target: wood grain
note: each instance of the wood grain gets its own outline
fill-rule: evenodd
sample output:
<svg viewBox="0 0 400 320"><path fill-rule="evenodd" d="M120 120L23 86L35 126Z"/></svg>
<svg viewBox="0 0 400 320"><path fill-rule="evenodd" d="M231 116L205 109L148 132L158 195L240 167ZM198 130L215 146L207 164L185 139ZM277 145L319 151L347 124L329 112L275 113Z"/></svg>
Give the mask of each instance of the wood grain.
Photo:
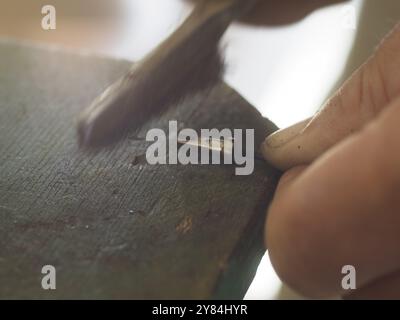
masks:
<svg viewBox="0 0 400 320"><path fill-rule="evenodd" d="M263 252L262 234L266 208L272 196L279 173L262 161L256 161L255 172L249 176L234 176L234 166L225 165L189 166L176 165L150 166L142 160L148 143L140 139L150 127L167 128L169 120L177 120L188 128L255 128L257 144L277 127L264 118L232 89L222 83L201 94L188 98L159 117L152 119L139 130L113 147L89 153L78 148L75 129L76 117L105 87L120 77L130 66L129 62L71 53L60 50L47 50L0 40L0 298L113 298L187 298L241 298L247 289ZM49 291L41 289L41 267L47 264L55 265L57 272L57 289Z"/></svg>

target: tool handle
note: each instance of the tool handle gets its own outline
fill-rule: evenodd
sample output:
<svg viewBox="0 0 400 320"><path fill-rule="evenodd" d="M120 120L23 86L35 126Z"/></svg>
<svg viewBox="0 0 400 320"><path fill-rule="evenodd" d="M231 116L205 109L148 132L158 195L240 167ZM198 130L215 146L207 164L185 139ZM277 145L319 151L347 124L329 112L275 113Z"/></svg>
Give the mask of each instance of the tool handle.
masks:
<svg viewBox="0 0 400 320"><path fill-rule="evenodd" d="M140 62L135 64L127 74L104 91L80 117L78 124L78 135L80 144L84 146L93 146L107 144L119 137L127 130L140 126L148 117L172 104L177 102L189 93L198 91L217 82L221 77L223 66L218 50L219 40L231 22L241 14L247 11L257 0L208 0L197 5L194 10L182 25L166 40Z"/></svg>

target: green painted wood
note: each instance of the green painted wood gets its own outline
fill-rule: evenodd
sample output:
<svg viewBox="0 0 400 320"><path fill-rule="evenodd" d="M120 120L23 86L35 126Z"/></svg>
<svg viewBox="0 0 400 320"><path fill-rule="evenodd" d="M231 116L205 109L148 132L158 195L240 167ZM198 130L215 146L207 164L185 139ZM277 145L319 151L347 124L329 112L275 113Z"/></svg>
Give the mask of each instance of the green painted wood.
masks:
<svg viewBox="0 0 400 320"><path fill-rule="evenodd" d="M241 298L247 289L264 250L262 236L266 208L272 196L279 174L265 162L257 160L254 174L247 176L234 176L234 166L226 165L185 166L179 165L151 166L144 161L143 156L148 143L140 139L152 127L166 128L169 120L178 120L183 126L193 128L255 128L257 145L276 128L233 90L222 83L207 91L189 98L144 125L142 129L110 148L88 153L78 148L76 138L76 116L109 84L119 78L129 67L129 62L67 52L37 48L2 40L0 44L0 298L142 298L188 298ZM57 272L57 289L49 291L41 288L41 267L48 264L55 265Z"/></svg>

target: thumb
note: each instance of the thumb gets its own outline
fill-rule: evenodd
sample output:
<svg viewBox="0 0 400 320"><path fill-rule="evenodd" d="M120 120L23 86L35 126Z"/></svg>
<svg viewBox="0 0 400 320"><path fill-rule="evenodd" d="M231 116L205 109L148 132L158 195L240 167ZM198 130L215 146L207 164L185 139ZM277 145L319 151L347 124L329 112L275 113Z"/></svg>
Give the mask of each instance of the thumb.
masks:
<svg viewBox="0 0 400 320"><path fill-rule="evenodd" d="M400 40L400 23L384 40L372 57L358 70L351 77L313 118L301 122L289 128L278 131L267 138L262 145L263 156L275 166L283 170L299 165L308 164L332 146L347 136L360 129L373 118L400 93Z"/></svg>

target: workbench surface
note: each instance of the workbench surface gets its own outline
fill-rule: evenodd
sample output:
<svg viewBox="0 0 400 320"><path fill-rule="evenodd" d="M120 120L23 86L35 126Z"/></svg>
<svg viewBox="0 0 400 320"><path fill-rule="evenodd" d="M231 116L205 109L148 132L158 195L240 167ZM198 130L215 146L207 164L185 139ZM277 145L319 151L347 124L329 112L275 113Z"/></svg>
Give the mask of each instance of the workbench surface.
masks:
<svg viewBox="0 0 400 320"><path fill-rule="evenodd" d="M0 44L0 298L242 298L251 281L264 250L263 231L266 208L273 194L279 173L262 160L256 160L254 173L249 176L235 176L233 165L148 165L142 157L149 143L141 139L151 127L168 128L168 120L176 120L187 128L255 128L257 145L276 128L233 90L221 82L211 89L186 99L112 147L92 152L79 149L76 137L76 116L101 92L128 69L131 63L56 49L48 49L2 40ZM52 265L56 268L57 290L43 290L41 286L43 265Z"/></svg>

